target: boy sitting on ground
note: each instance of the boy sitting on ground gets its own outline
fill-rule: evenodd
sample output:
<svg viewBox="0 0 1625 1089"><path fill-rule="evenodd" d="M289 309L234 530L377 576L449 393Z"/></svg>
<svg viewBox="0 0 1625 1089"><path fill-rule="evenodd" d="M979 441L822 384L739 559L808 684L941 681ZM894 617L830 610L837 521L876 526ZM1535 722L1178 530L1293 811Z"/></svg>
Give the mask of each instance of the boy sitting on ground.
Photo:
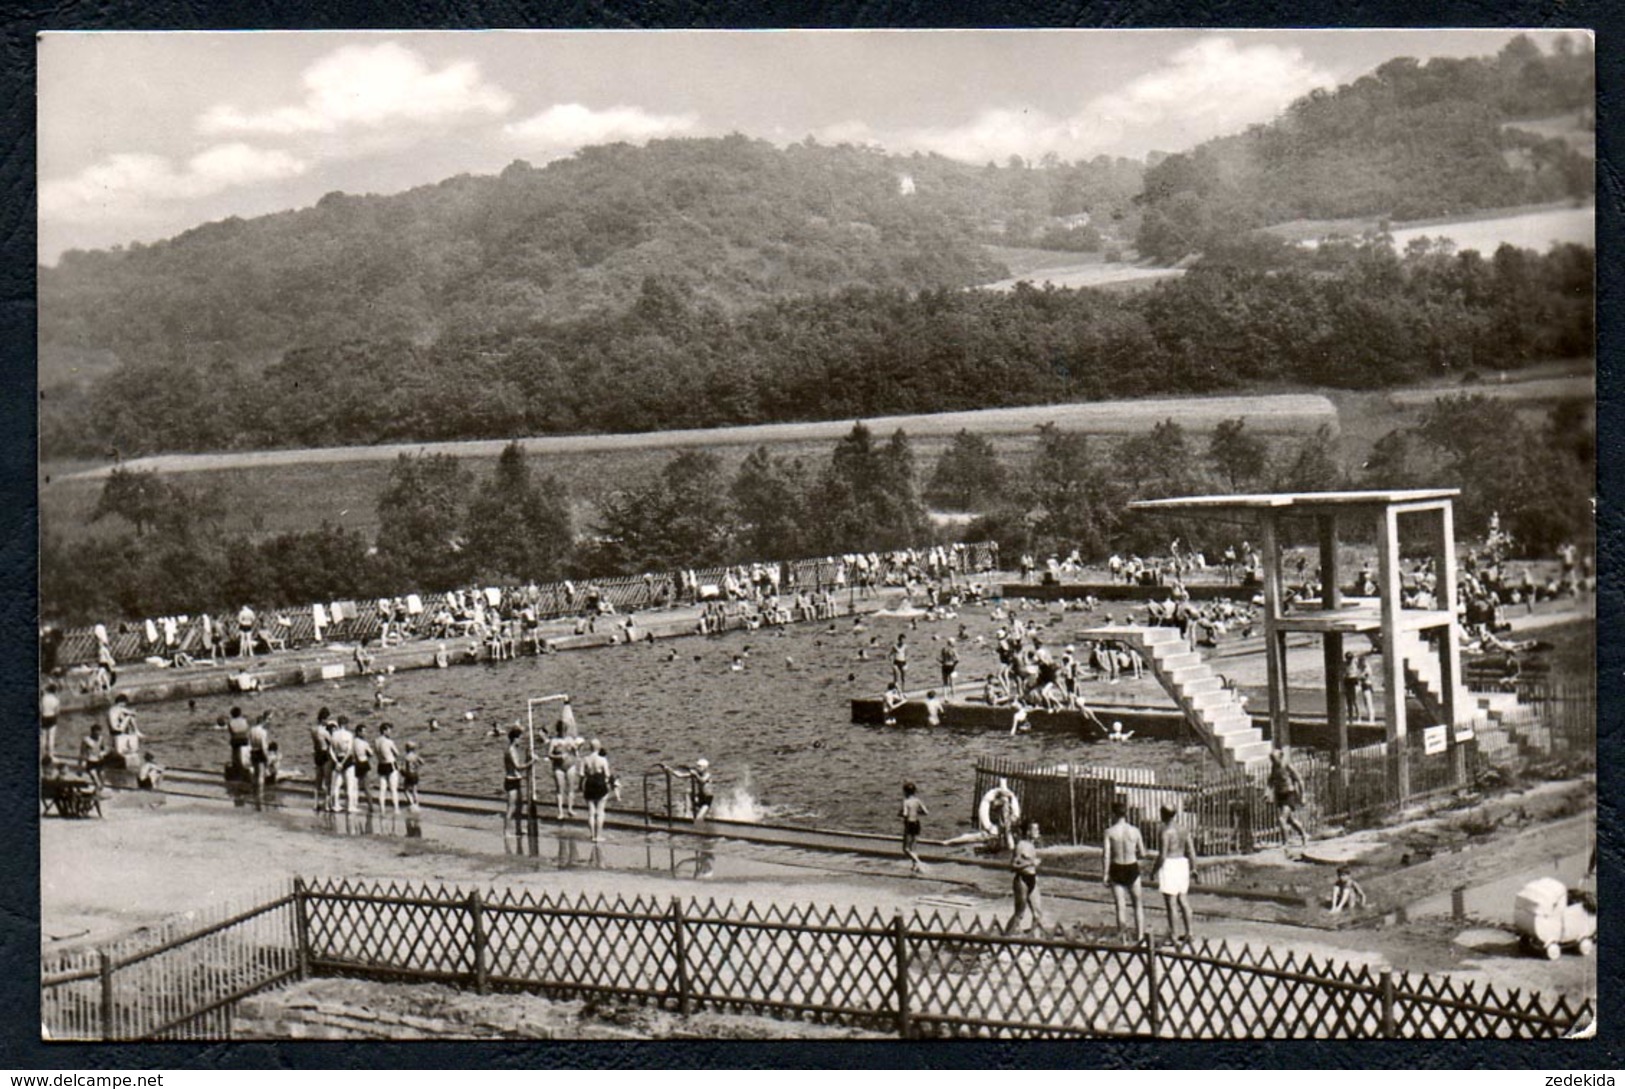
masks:
<svg viewBox="0 0 1625 1089"><path fill-rule="evenodd" d="M1334 915L1342 913L1346 909L1352 910L1357 900L1358 907L1364 908L1368 902L1367 897L1360 885L1353 879L1348 865L1340 865L1337 870L1337 875L1332 891L1329 912Z"/></svg>

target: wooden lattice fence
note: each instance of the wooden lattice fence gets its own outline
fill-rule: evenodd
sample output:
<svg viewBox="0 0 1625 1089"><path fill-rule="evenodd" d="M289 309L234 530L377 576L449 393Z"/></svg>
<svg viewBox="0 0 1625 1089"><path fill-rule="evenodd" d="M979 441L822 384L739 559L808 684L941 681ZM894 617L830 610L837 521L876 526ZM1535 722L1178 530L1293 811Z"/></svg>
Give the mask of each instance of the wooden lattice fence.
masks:
<svg viewBox="0 0 1625 1089"><path fill-rule="evenodd" d="M861 1026L906 1036L1258 1038L1462 1038L1562 1036L1590 1022L1593 1006L1454 981L1214 943L1168 948L1077 940L1061 935L1005 936L994 919L935 914L907 916L846 908L544 895L411 884L368 884L341 880L311 884L197 930L152 944L70 954L44 963L42 1001L45 1032L55 1039L223 1038L230 1035L231 1007L249 994L310 974L449 983L478 990L523 990L558 996L607 995L658 1004L684 1013L709 1008Z"/></svg>
<svg viewBox="0 0 1625 1089"><path fill-rule="evenodd" d="M41 1014L43 1035L60 1040L229 1039L232 1009L240 999L304 975L298 887L241 911L228 907L217 921L202 925L190 918L101 949L71 951L41 958Z"/></svg>

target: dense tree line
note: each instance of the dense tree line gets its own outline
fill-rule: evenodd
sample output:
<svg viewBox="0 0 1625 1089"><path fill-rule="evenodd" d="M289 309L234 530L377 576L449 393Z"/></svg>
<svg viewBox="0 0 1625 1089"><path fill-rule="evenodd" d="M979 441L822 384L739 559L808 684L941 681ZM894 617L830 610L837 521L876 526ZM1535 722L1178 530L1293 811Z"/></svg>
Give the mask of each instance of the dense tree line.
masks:
<svg viewBox="0 0 1625 1089"><path fill-rule="evenodd" d="M1518 122L1561 114L1586 115L1594 103L1594 59L1583 35L1546 56L1524 36L1516 39L1494 58L1394 59L1352 83L1332 91L1316 90L1293 103L1279 119L1163 159L1146 172L1136 244L1140 255L1170 261L1208 250L1241 232L1291 220L1370 216L1415 219L1537 202L1589 197L1594 189L1594 161L1562 141L1518 127Z"/></svg>
<svg viewBox="0 0 1625 1089"><path fill-rule="evenodd" d="M1567 244L1542 255L1505 246L1489 257L1418 240L1400 254L1381 236L1303 250L1260 236L1218 249L1183 276L1132 294L1020 287L1010 293L859 289L792 299L731 315L689 296L681 285L651 277L621 313L430 342L353 340L291 351L253 379L223 364L157 363L122 366L81 396L49 396L42 406L42 456L101 456L110 445L124 453L489 438L518 434L635 431L880 415L1211 391L1260 382L1370 388L1465 372L1509 369L1540 358L1585 356L1593 351L1594 250Z"/></svg>
<svg viewBox="0 0 1625 1089"><path fill-rule="evenodd" d="M1418 427L1385 435L1359 469L1345 470L1331 429L1271 444L1238 419L1225 421L1202 443L1171 419L1112 445L1045 424L1019 467L1005 464L986 440L962 431L929 469L918 463L902 431L881 442L860 422L818 464L757 448L730 478L714 453L682 451L647 480L632 480L611 496L594 525L574 526L568 496L555 480L534 476L518 443L507 446L490 476L478 482L454 457L402 455L378 499L379 527L375 541L331 525L259 539L219 532L220 507L206 491L121 467L110 476L93 518L116 518L131 528L109 540L92 539L70 550L49 530L41 541L41 596L46 616L67 623L235 608L243 602L293 604L483 584L611 575L914 546L950 535L998 542L1008 555L1078 551L1095 561L1112 552L1165 554L1172 539L1216 555L1242 531L1235 526L1141 514L1127 509L1133 500L1198 493L1458 485L1457 537L1482 537L1497 514L1520 555L1550 555L1563 541L1591 539L1596 451L1595 423L1583 402L1563 403L1533 426L1510 402L1475 393L1438 398ZM977 513L978 519L954 532L932 527L918 482L933 501Z"/></svg>

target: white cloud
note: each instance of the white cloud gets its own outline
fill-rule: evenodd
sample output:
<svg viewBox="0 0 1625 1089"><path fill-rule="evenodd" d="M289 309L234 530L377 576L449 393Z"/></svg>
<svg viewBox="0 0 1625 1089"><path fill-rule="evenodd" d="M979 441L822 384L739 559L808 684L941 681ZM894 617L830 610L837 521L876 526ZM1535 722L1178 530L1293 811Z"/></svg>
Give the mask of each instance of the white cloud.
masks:
<svg viewBox="0 0 1625 1089"><path fill-rule="evenodd" d="M156 205L204 197L230 188L297 177L308 169L308 163L284 151L260 149L241 143L228 143L209 147L178 167L166 157L140 153L114 153L70 177L43 182L39 194L40 215L68 221L106 217L139 218Z"/></svg>
<svg viewBox="0 0 1625 1089"><path fill-rule="evenodd" d="M513 100L505 91L482 78L478 65L471 61L455 62L434 72L417 53L399 44L390 42L367 46L345 46L315 61L302 75L306 96L301 103L250 113L230 104L215 105L198 118L198 130L206 134L251 133L285 136L312 133L322 134L402 122L432 124L481 116L498 116L510 110Z"/></svg>
<svg viewBox="0 0 1625 1089"><path fill-rule="evenodd" d="M539 149L562 153L590 145L617 142L642 143L652 139L688 135L696 130L699 121L692 114L668 115L651 113L638 107L620 106L597 110L575 103L555 105L527 119L505 125L504 133L517 142Z"/></svg>
<svg viewBox="0 0 1625 1089"><path fill-rule="evenodd" d="M1240 46L1227 37L1202 40L1173 55L1168 64L1126 84L1122 89L1094 100L1068 127L1084 131L1093 119L1131 135L1135 129L1172 126L1194 142L1244 129L1247 125L1270 120L1296 98L1317 87L1335 83L1333 77L1310 64L1299 50L1268 45Z"/></svg>
<svg viewBox="0 0 1625 1089"><path fill-rule="evenodd" d="M935 152L965 161L1005 161L1011 154L1034 160L1052 151L1064 159L1077 159L1103 153L1139 156L1152 149L1182 150L1209 138L1241 131L1248 125L1271 120L1294 99L1316 87L1335 83L1334 77L1310 64L1298 49L1264 45L1240 45L1231 38L1204 39L1171 55L1161 66L1085 103L1068 118L1026 109L986 109L965 124L871 135L859 121L829 127L819 135L875 138L891 149Z"/></svg>

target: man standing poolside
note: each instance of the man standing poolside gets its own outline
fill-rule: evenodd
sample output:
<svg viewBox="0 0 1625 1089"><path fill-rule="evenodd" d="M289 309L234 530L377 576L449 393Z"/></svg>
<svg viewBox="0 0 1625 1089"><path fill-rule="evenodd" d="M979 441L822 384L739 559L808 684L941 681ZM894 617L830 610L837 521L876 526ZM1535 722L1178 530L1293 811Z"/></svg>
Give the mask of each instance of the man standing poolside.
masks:
<svg viewBox="0 0 1625 1089"><path fill-rule="evenodd" d="M317 711L310 733L316 782L315 791L315 808L319 812L331 805L333 789L333 746L328 724L329 710L324 707Z"/></svg>
<svg viewBox="0 0 1625 1089"><path fill-rule="evenodd" d="M522 742L524 730L517 724L510 727L507 734L508 744L504 754L504 781L503 786L507 802L506 818L511 821L517 835L523 813L522 793L524 785L524 773L530 769L533 761L528 758Z"/></svg>
<svg viewBox="0 0 1625 1089"><path fill-rule="evenodd" d="M1178 813L1173 807L1165 805L1160 809L1163 825L1158 860L1151 874L1163 896L1168 917L1170 942L1177 942L1179 937L1176 925L1176 911L1184 926L1184 941L1191 941L1190 912L1187 899L1196 851L1194 839L1189 830L1178 823Z"/></svg>
<svg viewBox="0 0 1625 1089"><path fill-rule="evenodd" d="M1012 887L1014 899L1014 911L1005 928L1005 934L1013 934L1016 927L1030 911L1033 922L1029 930L1042 928L1043 922L1037 877L1040 861L1038 850L1040 831L1037 821L1029 821L1025 825L1015 846L1012 858Z"/></svg>
<svg viewBox="0 0 1625 1089"><path fill-rule="evenodd" d="M1141 888L1140 862L1145 852L1142 836L1138 828L1129 821L1127 804L1120 800L1113 804L1114 823L1106 832L1104 844L1104 880L1113 892L1118 933L1123 936L1128 908L1132 904L1135 926L1135 941L1143 938L1145 927Z"/></svg>
<svg viewBox="0 0 1625 1089"><path fill-rule="evenodd" d="M923 827L923 818L929 811L917 794L917 787L911 780L903 784L903 799L899 814L903 824L902 841L902 851L911 861L911 874L919 874L921 870L921 862L916 852L917 841Z"/></svg>
<svg viewBox="0 0 1625 1089"><path fill-rule="evenodd" d="M42 754L55 759L55 743L57 724L60 711L60 700L55 682L48 682L41 696L39 709L40 723L40 749Z"/></svg>

